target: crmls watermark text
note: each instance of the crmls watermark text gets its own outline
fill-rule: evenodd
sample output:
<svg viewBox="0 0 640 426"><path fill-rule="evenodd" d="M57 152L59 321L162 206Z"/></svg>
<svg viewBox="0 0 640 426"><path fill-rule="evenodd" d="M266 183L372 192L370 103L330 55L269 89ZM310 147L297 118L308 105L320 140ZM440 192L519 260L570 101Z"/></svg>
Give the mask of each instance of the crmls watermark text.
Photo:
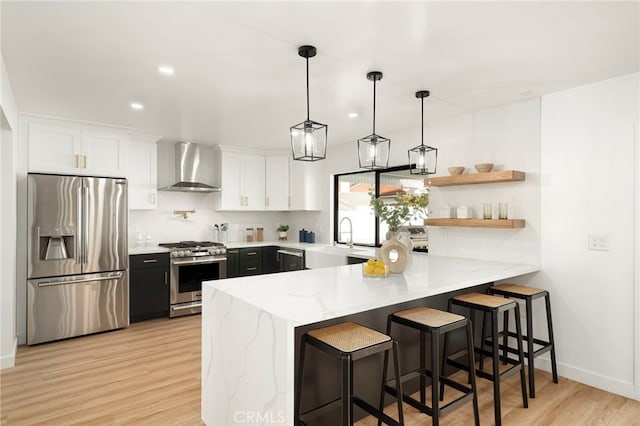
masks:
<svg viewBox="0 0 640 426"><path fill-rule="evenodd" d="M285 413L282 411L275 412L241 411L236 411L234 414L234 422L241 424L283 424L285 421Z"/></svg>

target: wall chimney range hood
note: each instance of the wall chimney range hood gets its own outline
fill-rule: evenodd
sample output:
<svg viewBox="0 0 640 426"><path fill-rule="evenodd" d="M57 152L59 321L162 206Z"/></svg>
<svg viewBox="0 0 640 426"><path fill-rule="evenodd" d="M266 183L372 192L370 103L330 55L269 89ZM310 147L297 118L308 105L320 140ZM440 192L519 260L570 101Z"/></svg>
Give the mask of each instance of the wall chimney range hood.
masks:
<svg viewBox="0 0 640 426"><path fill-rule="evenodd" d="M206 193L222 191L213 185L214 177L214 161L212 147L189 142L172 142L160 141L158 145L158 166L157 170L158 178L158 190L165 191L198 192Z"/></svg>

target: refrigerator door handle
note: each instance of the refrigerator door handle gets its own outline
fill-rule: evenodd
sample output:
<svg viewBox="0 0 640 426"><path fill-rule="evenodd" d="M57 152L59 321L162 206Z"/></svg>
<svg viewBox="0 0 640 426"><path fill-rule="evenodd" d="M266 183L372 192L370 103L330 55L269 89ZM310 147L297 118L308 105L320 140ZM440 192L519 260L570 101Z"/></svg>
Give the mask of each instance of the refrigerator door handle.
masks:
<svg viewBox="0 0 640 426"><path fill-rule="evenodd" d="M88 219L89 211L88 207L89 203L89 189L86 185L86 183L83 183L83 199L82 201L83 209L83 262L84 264L88 263L88 229L89 217Z"/></svg>
<svg viewBox="0 0 640 426"><path fill-rule="evenodd" d="M81 180L76 190L76 205L77 209L76 212L77 216L76 221L75 249L74 256L76 263L83 263L83 249L82 245L83 237L83 205L82 201L83 187Z"/></svg>
<svg viewBox="0 0 640 426"><path fill-rule="evenodd" d="M37 282L38 287L46 287L62 285L71 284L75 284L88 282L103 281L109 280L118 279L122 277L122 272L113 272L94 277L89 278L69 279L62 278L56 279L43 280Z"/></svg>

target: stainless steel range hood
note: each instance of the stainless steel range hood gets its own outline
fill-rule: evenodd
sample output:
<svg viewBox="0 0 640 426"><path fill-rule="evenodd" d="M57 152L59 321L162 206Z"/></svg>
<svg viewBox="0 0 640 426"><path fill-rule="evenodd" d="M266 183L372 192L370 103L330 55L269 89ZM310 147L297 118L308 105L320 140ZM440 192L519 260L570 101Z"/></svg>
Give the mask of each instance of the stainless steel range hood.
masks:
<svg viewBox="0 0 640 426"><path fill-rule="evenodd" d="M211 147L189 142L170 142L160 141L158 145L158 189L162 191L203 192L218 192L222 189L213 185L214 177L214 159Z"/></svg>

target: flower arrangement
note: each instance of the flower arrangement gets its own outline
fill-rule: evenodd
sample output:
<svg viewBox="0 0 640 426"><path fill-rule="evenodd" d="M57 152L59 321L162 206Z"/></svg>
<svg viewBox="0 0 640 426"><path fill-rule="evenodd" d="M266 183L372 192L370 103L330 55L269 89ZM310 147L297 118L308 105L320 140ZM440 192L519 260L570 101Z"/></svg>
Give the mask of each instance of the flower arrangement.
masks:
<svg viewBox="0 0 640 426"><path fill-rule="evenodd" d="M370 193L371 198L370 205L372 207L374 214L388 224L390 232L397 232L399 227L411 219L419 217L426 217L426 210L429 200L429 194L425 193L416 195L412 194L400 194L393 197L382 197L376 198Z"/></svg>

